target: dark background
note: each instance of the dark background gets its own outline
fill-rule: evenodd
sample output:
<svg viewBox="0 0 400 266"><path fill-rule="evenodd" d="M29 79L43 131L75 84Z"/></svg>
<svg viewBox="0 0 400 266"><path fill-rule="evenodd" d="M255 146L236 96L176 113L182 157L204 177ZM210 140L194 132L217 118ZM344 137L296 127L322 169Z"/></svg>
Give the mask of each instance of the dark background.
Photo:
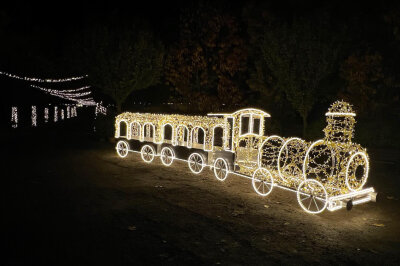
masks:
<svg viewBox="0 0 400 266"><path fill-rule="evenodd" d="M118 36L129 30L134 35L141 30L152 33L153 39L162 45L163 53L162 69L156 82L133 89L123 102L121 110L136 111L193 113L205 114L211 111L232 111L244 107L259 107L272 114L270 132L287 136L300 135L309 140L320 138L325 124L324 114L331 103L338 99L347 100L355 106L357 116L356 140L366 146L399 148L400 142L397 133L400 113L399 91L400 47L399 42L400 10L399 5L391 1L367 2L357 2L337 1L328 3L316 1L299 2L295 1L240 1L233 3L229 1L197 1L193 2L179 1L157 2L142 1L126 3L91 4L84 2L60 2L56 4L32 3L21 2L3 7L0 11L0 69L17 75L39 77L64 77L89 74L89 78L82 82L72 83L70 87L92 85L96 100L111 104L116 103L93 72L93 66L99 64L91 59L96 50L86 47L86 38L90 39L89 33L105 27ZM324 28L326 34L340 40L339 54L332 63L331 69L318 84L313 102L307 115L307 129L303 132L304 122L298 109L290 102L287 92L277 85L273 69L261 68L265 78L257 81L265 87L252 84L252 78L256 71L258 59L262 57L258 30L268 32L271 21L275 25L295 25L300 22L315 24L325 20L330 27ZM167 61L169 57L173 58L176 52L188 47L182 44L186 37L183 33L188 18L195 18L188 27L192 30L191 41L203 45L201 38L193 37L204 28L207 32L207 22L214 16L230 15L236 21L237 37L243 42L241 48L244 52L241 68L228 78L234 85L225 87L225 94L215 89L221 84L213 81L203 87L195 88L189 83L189 93L183 94L181 89L168 78L169 72ZM1 80L2 92L2 119L5 130L9 130L10 106L55 103L60 101L36 92L25 82L11 80L3 76ZM188 95L201 95L205 98L203 106L181 106L189 103ZM350 80L346 74L365 75L363 80ZM111 78L115 84L124 79L122 75ZM111 107L108 125L112 123L114 112ZM300 92L308 89L307 85L300 88ZM303 65L302 61L296 61L298 66ZM254 31L254 23L260 26ZM224 105L213 104L224 101ZM228 94L232 99L223 98ZM91 49L93 53L86 53Z"/></svg>
<svg viewBox="0 0 400 266"><path fill-rule="evenodd" d="M72 103L31 88L32 83L0 76L1 127L0 132L5 158L2 176L2 207L5 223L2 235L5 256L0 260L7 265L131 265L222 264L233 265L329 264L336 265L399 265L399 209L400 88L400 7L396 2L337 1L328 3L321 1L133 1L126 3L113 1L108 4L57 1L50 3L19 3L0 7L0 70L21 76L45 78L61 78L88 74L89 78L64 84L35 84L55 89L74 88L90 85L95 100L107 107L107 115L95 115L95 106L78 108L78 117L62 121L43 123L43 108ZM249 180L230 176L226 182L217 182L209 170L197 175L191 175L185 162L175 162L173 167L165 167L156 159L151 165L141 162L139 154L131 153L124 161L115 154L113 139L115 115L122 111L200 114L217 111L230 112L245 107L261 108L272 115L267 133L285 136L301 136L309 141L322 138L326 111L333 102L342 99L349 101L357 111L355 141L368 149L372 168L366 187L373 186L378 193L378 201L354 207L352 211L325 212L320 215L307 215L301 210L293 193L276 188L268 198L260 198L252 189ZM162 54L160 62L150 60L150 78L137 86L130 82L138 71L134 67L136 60ZM269 64L267 55L276 55L276 47L285 47L277 58L295 58L290 68L300 77L292 82L286 69ZM295 93L311 95L305 130L301 110L289 96ZM129 48L134 47L140 31L150 35L145 38L143 57L131 56ZM303 74L309 67L323 76L312 90L303 80L311 76ZM308 47L317 48L311 36L318 36L325 40L326 49L311 50L309 57L300 58ZM11 128L11 106L18 107L18 129ZM199 57L206 60L205 67L196 66L195 54L199 46L206 54ZM38 127L31 127L31 105L38 106ZM119 106L114 97L116 91L129 92ZM218 49L207 43L215 32L218 37ZM215 30L220 23L233 22L220 31ZM332 56L325 62L319 61L325 53ZM318 71L319 63L330 68ZM199 83L196 74L206 74ZM144 59L140 66L146 67L148 62Z"/></svg>

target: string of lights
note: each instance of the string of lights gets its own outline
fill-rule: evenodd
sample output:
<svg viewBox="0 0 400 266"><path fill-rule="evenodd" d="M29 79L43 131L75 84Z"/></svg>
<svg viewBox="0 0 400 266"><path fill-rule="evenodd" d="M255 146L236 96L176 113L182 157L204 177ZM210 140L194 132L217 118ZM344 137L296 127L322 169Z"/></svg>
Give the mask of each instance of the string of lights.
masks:
<svg viewBox="0 0 400 266"><path fill-rule="evenodd" d="M31 85L31 87L39 89L45 92L55 96L62 97L79 97L86 96L92 93L91 92L91 91L79 93L79 91L85 90L90 88L90 86L86 86L75 89L62 90L58 90L46 88L39 86L35 85Z"/></svg>
<svg viewBox="0 0 400 266"><path fill-rule="evenodd" d="M2 71L0 71L0 75L2 75L6 76L10 78L27 81L43 83L57 83L74 81L83 79L87 77L89 76L87 75L73 77L56 79L52 79L48 78L44 79L32 77L28 77L22 76L17 75Z"/></svg>
<svg viewBox="0 0 400 266"><path fill-rule="evenodd" d="M41 87L42 86L31 85L31 87L36 88L46 93L63 99L72 101L77 103L80 104L88 106L92 106L96 105L96 103L93 98L89 97L90 98L79 98L84 96L91 95L91 91L83 92L69 93L71 92L64 92L64 90L57 90ZM90 88L90 86L86 86L84 87L78 88L74 91L81 91L81 90ZM67 91L73 91L72 89L68 89Z"/></svg>

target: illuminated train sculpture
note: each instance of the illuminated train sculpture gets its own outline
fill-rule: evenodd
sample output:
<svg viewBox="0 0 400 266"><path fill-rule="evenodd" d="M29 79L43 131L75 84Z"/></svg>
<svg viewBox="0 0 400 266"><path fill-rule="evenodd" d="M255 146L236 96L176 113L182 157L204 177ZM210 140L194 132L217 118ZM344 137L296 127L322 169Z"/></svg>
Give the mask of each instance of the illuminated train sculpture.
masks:
<svg viewBox="0 0 400 266"><path fill-rule="evenodd" d="M164 165L169 166L176 160L187 161L189 169L198 175L206 165L211 168L218 180L224 181L229 174L250 178L254 189L260 196L267 196L275 186L296 192L299 205L308 213L319 213L327 209L332 211L375 200L376 194L373 188L363 188L367 180L369 171L369 159L365 149L351 141L354 132L355 114L350 104L339 100L331 106L326 114L327 125L324 130L325 138L314 142L307 142L299 138L284 138L277 136L264 136L264 127L270 115L262 110L252 109L244 109L231 113L212 113L205 117L199 116L148 114L124 112L116 117L115 137L119 140L116 146L118 155L124 158L136 148L145 162L151 163L158 155Z"/></svg>

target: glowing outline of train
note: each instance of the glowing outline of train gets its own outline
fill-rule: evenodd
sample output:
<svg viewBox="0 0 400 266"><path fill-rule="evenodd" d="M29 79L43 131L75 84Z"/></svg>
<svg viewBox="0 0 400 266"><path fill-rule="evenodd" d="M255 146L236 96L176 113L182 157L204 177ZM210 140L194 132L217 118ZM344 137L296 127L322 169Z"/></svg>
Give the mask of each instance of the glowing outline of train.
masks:
<svg viewBox="0 0 400 266"><path fill-rule="evenodd" d="M211 113L206 116L197 116L139 113L126 112L117 116L115 122L115 138L119 139L116 145L116 151L120 157L125 158L129 152L139 152L144 162L151 163L158 155L165 166L170 166L174 160L187 161L189 169L195 174L199 174L208 165L219 181L223 181L231 174L251 179L254 190L261 196L265 197L271 193L273 186L296 192L299 205L308 213L320 213L326 209L333 211L343 208L351 209L355 205L376 200L376 193L372 187L364 188L369 172L369 159L365 149L351 141L354 131L355 115L350 104L337 100L330 108L326 114L328 125L324 130L325 138L314 142L308 142L296 137L285 139L276 135L264 136L265 124L270 115L262 110L252 108L242 109L232 113ZM141 146L140 151L132 150L132 146Z"/></svg>

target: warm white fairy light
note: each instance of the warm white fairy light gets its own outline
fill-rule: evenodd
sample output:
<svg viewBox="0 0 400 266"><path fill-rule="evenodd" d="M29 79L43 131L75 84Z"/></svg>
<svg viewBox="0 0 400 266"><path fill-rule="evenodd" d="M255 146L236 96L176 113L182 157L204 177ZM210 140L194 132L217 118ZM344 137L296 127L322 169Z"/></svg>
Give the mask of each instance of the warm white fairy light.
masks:
<svg viewBox="0 0 400 266"><path fill-rule="evenodd" d="M44 119L45 123L47 123L49 118L49 110L46 106L44 109Z"/></svg>
<svg viewBox="0 0 400 266"><path fill-rule="evenodd" d="M88 75L72 77L67 78L55 79L48 79L50 78L45 79L30 77L26 77L20 76L6 72L2 71L0 71L0 75L3 75L11 78L28 81L34 82L45 83L56 83L67 82L84 79L84 78L88 77Z"/></svg>
<svg viewBox="0 0 400 266"><path fill-rule="evenodd" d="M35 127L37 126L37 113L36 106L31 106L31 118L32 126Z"/></svg>
<svg viewBox="0 0 400 266"><path fill-rule="evenodd" d="M54 122L57 122L58 120L58 108L56 105L54 108Z"/></svg>
<svg viewBox="0 0 400 266"><path fill-rule="evenodd" d="M67 119L71 118L70 117L70 106L67 106Z"/></svg>
<svg viewBox="0 0 400 266"><path fill-rule="evenodd" d="M61 115L60 115L62 120L64 120L64 111L65 110L61 109Z"/></svg>
<svg viewBox="0 0 400 266"><path fill-rule="evenodd" d="M174 160L186 161L190 170L195 174L199 174L205 166L209 166L218 180L223 181L231 174L251 179L255 191L261 196L269 195L274 186L297 193L297 197L299 204L306 212L314 214L320 213L326 209L332 211L340 209L351 199L354 205L375 200L376 194L372 188L363 189L367 180L369 169L369 160L365 149L351 141L354 134L355 114L350 105L342 101L338 101L331 106L326 114L327 120L327 125L324 130L325 135L323 139L313 142L307 142L299 138L283 138L279 136L263 136L266 118L270 117L268 113L255 109L243 109L231 114L211 114L207 117L175 115L124 113L117 116L115 123L115 137L130 139L146 142L140 152L143 160L149 164L156 156L160 156L162 163L167 166L171 165ZM177 158L173 146L183 146L193 150L187 159ZM216 127L221 127L223 131L223 143L222 147L214 145L214 136ZM130 150L126 141L117 143L117 153L124 158ZM170 136L166 139L167 128ZM159 155L155 151L162 149Z"/></svg>
<svg viewBox="0 0 400 266"><path fill-rule="evenodd" d="M52 89L39 86L35 85L31 85L31 87L36 88L53 95L57 95L71 97L80 97L85 96L91 94L91 91L81 92L80 91L86 90L91 88L91 86L85 86L74 89Z"/></svg>
<svg viewBox="0 0 400 266"><path fill-rule="evenodd" d="M13 106L11 109L11 124L13 128L17 128L18 126L18 111L17 107Z"/></svg>
<svg viewBox="0 0 400 266"><path fill-rule="evenodd" d="M82 97L90 95L92 93L91 91L81 92L80 91L91 88L90 87L90 86L81 87L76 89L58 90L46 88L39 86L35 85L31 85L31 87L36 88L46 93L63 99L68 100L75 102L79 104L91 106L96 105L96 102L90 97L84 98L80 98Z"/></svg>

